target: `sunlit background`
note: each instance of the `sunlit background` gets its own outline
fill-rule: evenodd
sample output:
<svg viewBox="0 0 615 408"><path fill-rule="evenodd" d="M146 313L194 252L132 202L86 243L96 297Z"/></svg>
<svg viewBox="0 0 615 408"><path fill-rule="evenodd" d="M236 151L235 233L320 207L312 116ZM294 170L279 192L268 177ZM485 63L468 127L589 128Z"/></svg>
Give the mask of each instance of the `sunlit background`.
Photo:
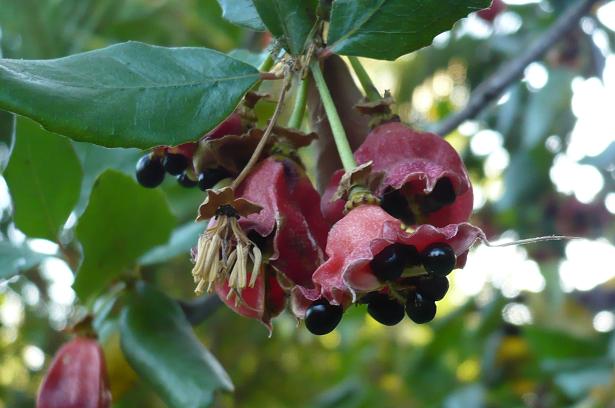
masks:
<svg viewBox="0 0 615 408"><path fill-rule="evenodd" d="M418 327L407 320L393 329L380 326L359 308L350 310L339 329L324 337L312 337L287 314L276 321L272 340L257 322L246 321L224 308L196 330L233 377L238 394L221 398L221 406L272 406L364 407L377 400L388 406L474 406L473 401L492 402L493 395L502 396L499 406L574 406L606 406L613 401L613 363L573 367L582 357L561 351L565 363L554 358L535 337L542 333L568 333L574 340L606 350L605 355L582 355L607 362L610 351L601 335L615 329L615 249L613 245L615 202L615 57L611 48L615 37L615 2L606 2L542 60L528 65L523 76L477 118L462 124L448 139L464 157L472 176L475 198L473 222L483 227L494 244L555 233L581 237L572 241L494 248L478 245L470 253L466 267L452 274L451 288L433 324ZM575 1L506 1L508 8L491 23L473 15L434 40L432 47L391 62L365 60L365 65L380 91L391 90L397 99L396 109L404 121L425 128L464 106L478 83L537 38L567 5ZM62 331L82 312L72 289L73 271L59 256L57 243L27 237L11 224L11 200L8 185L0 175L0 211L6 240L25 245L43 260L31 270L31 254L15 261L15 268L27 270L23 275L0 281L0 407L30 406L44 368L65 337ZM31 27L12 20L20 12L17 0L9 0L9 9L0 8L0 26L5 54L11 57L51 57L133 38L168 45L203 45L228 50L249 45L248 35L221 22L216 1L130 0L91 33L74 26L80 40L74 41L41 13L41 26L63 45L53 50L40 48ZM149 269L150 276L176 297L190 297L187 254ZM510 326L538 328L517 344L513 340L510 361L525 368L500 373L488 353ZM143 400L154 406L161 403L132 375L125 374L124 406ZM191 217L194 205L176 204L173 211L185 222ZM198 196L180 200L174 186L165 186L170 201L198 203ZM67 220L66 231L71 231L83 207L79 208ZM526 369L527 347L537 367ZM170 14L177 16L177 25L170 23ZM544 397L547 405L532 405ZM130 174L132 164L123 168Z"/></svg>

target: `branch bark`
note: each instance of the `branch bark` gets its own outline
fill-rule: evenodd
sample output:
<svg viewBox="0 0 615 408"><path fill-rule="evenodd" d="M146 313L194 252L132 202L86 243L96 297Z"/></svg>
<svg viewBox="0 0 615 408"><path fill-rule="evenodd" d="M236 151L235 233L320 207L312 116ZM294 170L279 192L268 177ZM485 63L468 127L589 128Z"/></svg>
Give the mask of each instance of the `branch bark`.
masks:
<svg viewBox="0 0 615 408"><path fill-rule="evenodd" d="M580 0L568 8L549 29L524 52L514 59L504 64L484 82L479 85L473 93L468 103L463 109L431 127L431 131L442 136L446 136L466 120L474 118L479 113L491 102L498 98L510 85L521 77L525 68L531 63L542 57L545 53L562 39L567 32L575 28L578 24L579 20L589 12L593 6L602 0Z"/></svg>

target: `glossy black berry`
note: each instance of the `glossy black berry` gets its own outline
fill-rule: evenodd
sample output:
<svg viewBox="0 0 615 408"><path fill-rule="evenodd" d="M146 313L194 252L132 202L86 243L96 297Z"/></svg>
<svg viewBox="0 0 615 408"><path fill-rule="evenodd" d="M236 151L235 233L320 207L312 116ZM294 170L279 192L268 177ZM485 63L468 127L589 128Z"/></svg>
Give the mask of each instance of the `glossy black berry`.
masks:
<svg viewBox="0 0 615 408"><path fill-rule="evenodd" d="M455 254L451 246L445 243L436 243L427 247L421 254L421 261L427 272L444 276L449 274L454 269L456 261Z"/></svg>
<svg viewBox="0 0 615 408"><path fill-rule="evenodd" d="M160 185L164 179L165 173L162 163L159 157L148 154L140 158L136 165L136 176L137 180L143 187L154 188Z"/></svg>
<svg viewBox="0 0 615 408"><path fill-rule="evenodd" d="M327 334L334 330L341 320L343 313L343 308L338 305L332 305L322 298L321 300L315 301L307 310L305 318L305 325L310 332L316 335L322 335Z"/></svg>
<svg viewBox="0 0 615 408"><path fill-rule="evenodd" d="M435 302L427 299L420 294L413 291L408 297L405 309L409 318L416 323L420 324L430 322L436 316L436 306Z"/></svg>
<svg viewBox="0 0 615 408"><path fill-rule="evenodd" d="M438 275L432 275L428 276L422 276L417 279L416 286L416 290L425 298L434 301L438 301L444 298L449 288L449 283L448 279L444 276Z"/></svg>
<svg viewBox="0 0 615 408"><path fill-rule="evenodd" d="M383 325L393 326L399 323L404 318L404 306L398 302L381 293L377 293L369 298L367 310L370 316Z"/></svg>
<svg viewBox="0 0 615 408"><path fill-rule="evenodd" d="M383 249L383 250L374 256L370 263L370 266L375 276L381 281L390 281L398 279L402 275L405 264L405 249L403 245L397 244L391 244Z"/></svg>
<svg viewBox="0 0 615 408"><path fill-rule="evenodd" d="M185 172L177 176L177 180L180 185L187 188L191 188L196 186L197 185L197 181L190 178L188 174Z"/></svg>
<svg viewBox="0 0 615 408"><path fill-rule="evenodd" d="M162 161L164 168L169 174L174 175L178 175L182 174L189 164L189 159L182 154L178 154L172 153L167 152L165 156Z"/></svg>
<svg viewBox="0 0 615 408"><path fill-rule="evenodd" d="M198 175L198 185L201 190L204 191L213 187L217 183L229 175L225 170L221 169L206 169Z"/></svg>

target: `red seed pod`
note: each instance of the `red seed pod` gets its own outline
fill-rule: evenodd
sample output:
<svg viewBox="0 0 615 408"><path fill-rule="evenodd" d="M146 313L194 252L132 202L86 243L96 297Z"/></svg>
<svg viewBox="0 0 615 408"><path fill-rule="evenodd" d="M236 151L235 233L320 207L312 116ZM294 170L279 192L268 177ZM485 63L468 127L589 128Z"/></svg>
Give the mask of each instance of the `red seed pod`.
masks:
<svg viewBox="0 0 615 408"><path fill-rule="evenodd" d="M459 155L451 145L442 138L434 134L415 131L398 122L391 122L379 126L372 131L354 154L356 161L361 164L373 161L372 173L382 172L384 176L374 193L383 200L382 207L409 225L430 224L439 227L467 221L472 211L473 201L472 187L465 167ZM342 218L343 201L331 201L343 174L341 170L334 173L323 196L322 211L328 221L332 223Z"/></svg>
<svg viewBox="0 0 615 408"><path fill-rule="evenodd" d="M238 113L234 112L220 124L214 129L202 137L203 140L210 140L217 139L224 136L229 135L240 135L244 133L244 128L241 117Z"/></svg>
<svg viewBox="0 0 615 408"><path fill-rule="evenodd" d="M332 227L329 233L326 250L328 258L313 274L315 289L296 288L293 292L292 304L293 310L298 317L302 318L305 312L305 308L310 302L323 297L333 304L340 304L345 306L356 299L358 293L370 292L381 289L384 285L375 275L370 266L370 261L386 247L394 243L415 247L419 253L434 243L444 243L450 246L456 255L456 268L464 267L468 250L477 239L483 239L482 230L468 223L454 224L441 228L423 224L413 231L406 231L401 228L399 220L395 219L378 206L370 205L363 205L352 210Z"/></svg>
<svg viewBox="0 0 615 408"><path fill-rule="evenodd" d="M201 137L201 140L211 140L220 138L227 135L241 135L244 130L240 114L234 112L213 130ZM191 161L198 148L199 144L198 142L189 142L175 146L163 147L164 151L173 154L180 154L186 156Z"/></svg>
<svg viewBox="0 0 615 408"><path fill-rule="evenodd" d="M37 408L106 408L111 406L111 393L108 383L107 372L103 352L97 341L93 339L84 337L77 337L68 343L64 344L56 354L40 387L37 399Z"/></svg>
<svg viewBox="0 0 615 408"><path fill-rule="evenodd" d="M228 296L231 290L226 283L221 284L216 287L216 292L222 301L230 308L242 316L258 320L265 324L270 331L271 329L270 320L280 314L285 309L287 296L274 273L268 272L261 272L256 281L254 287L247 287L241 291L241 302L236 302L235 296Z"/></svg>
<svg viewBox="0 0 615 408"><path fill-rule="evenodd" d="M485 9L478 11L478 16L482 19L488 22L493 22L497 16L505 10L506 6L502 0L493 0L491 6Z"/></svg>
<svg viewBox="0 0 615 408"><path fill-rule="evenodd" d="M269 319L280 313L285 304L286 296L285 291L296 284L309 288L313 287L312 273L324 260L324 250L328 227L320 211L320 197L303 170L295 161L284 157L271 156L260 163L237 189L236 196L246 199L263 207L261 211L239 219L239 224L248 235L260 241L260 246L268 260L267 273L262 271L254 287L244 289L241 294L242 301L237 306L233 299L226 299L229 289L225 284L217 288L218 294L233 310L246 317L258 319L269 326Z"/></svg>

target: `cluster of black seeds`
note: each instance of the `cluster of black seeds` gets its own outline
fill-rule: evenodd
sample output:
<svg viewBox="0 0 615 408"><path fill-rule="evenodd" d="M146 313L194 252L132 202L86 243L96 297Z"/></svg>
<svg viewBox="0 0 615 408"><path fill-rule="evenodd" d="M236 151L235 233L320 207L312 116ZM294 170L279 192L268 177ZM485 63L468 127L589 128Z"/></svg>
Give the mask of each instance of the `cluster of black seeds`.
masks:
<svg viewBox="0 0 615 408"><path fill-rule="evenodd" d="M154 188L158 186L163 182L166 173L175 176L180 185L187 188L192 188L198 185L199 188L204 191L211 188L221 180L229 176L228 172L222 169L208 169L201 172L195 178L190 159L186 156L180 153L172 153L167 151L162 155L158 155L154 153L150 153L140 158L136 166L136 177L138 182L143 186L149 188Z"/></svg>
<svg viewBox="0 0 615 408"><path fill-rule="evenodd" d="M402 321L405 313L414 323L428 323L436 316L436 302L443 299L449 288L447 276L455 267L456 259L453 249L447 243L434 243L419 253L415 247L410 245L392 244L386 247L371 260L370 266L375 276L386 285L383 290L368 293L361 297L359 303L366 304L369 315L383 325L392 326ZM305 323L310 332L317 335L326 334L334 330L341 320L343 313L343 307L329 304L324 298L312 303L306 312ZM402 277L405 268L423 266L426 273L408 277Z"/></svg>
<svg viewBox="0 0 615 408"><path fill-rule="evenodd" d="M453 184L449 178L441 178L436 183L432 191L426 195L417 195L411 199L415 202L411 204L400 190L389 190L385 192L381 200L381 207L392 216L398 219L407 225L411 225L416 224L417 213L419 210L421 214L426 214L435 212L451 204L455 201L456 197Z"/></svg>
<svg viewBox="0 0 615 408"><path fill-rule="evenodd" d="M434 243L419 253L414 246L406 246L398 244L391 244L374 257L370 264L373 272L379 280L389 283L389 287L380 292L368 293L362 301L368 305L368 313L376 320L385 325L395 325L403 319L404 311L414 323L425 323L430 321L436 316L436 301L442 300L449 288L449 283L446 277L455 267L456 259L453 249L447 243ZM422 265L426 273L405 278L401 276L405 267L415 267Z"/></svg>

